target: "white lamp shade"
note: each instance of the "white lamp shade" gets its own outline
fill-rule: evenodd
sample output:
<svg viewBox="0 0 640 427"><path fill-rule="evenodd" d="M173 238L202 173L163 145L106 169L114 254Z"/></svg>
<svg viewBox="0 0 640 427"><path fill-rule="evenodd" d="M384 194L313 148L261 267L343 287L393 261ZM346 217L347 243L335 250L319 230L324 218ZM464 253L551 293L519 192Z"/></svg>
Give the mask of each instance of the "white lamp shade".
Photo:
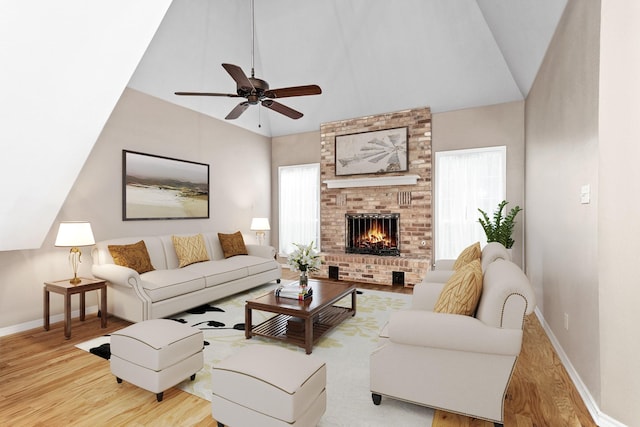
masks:
<svg viewBox="0 0 640 427"><path fill-rule="evenodd" d="M61 222L59 228L55 243L55 246L60 247L72 247L93 245L95 242L90 223L82 221L78 221L76 222Z"/></svg>
<svg viewBox="0 0 640 427"><path fill-rule="evenodd" d="M253 218L252 221L251 225L250 230L255 231L263 231L270 230L270 226L269 223L268 218Z"/></svg>

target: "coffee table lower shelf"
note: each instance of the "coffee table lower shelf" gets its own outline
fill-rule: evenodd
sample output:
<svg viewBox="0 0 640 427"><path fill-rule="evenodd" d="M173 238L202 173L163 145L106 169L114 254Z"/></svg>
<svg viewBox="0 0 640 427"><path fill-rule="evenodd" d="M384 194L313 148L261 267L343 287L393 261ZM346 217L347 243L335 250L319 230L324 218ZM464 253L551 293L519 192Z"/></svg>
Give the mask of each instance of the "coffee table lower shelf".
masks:
<svg viewBox="0 0 640 427"><path fill-rule="evenodd" d="M305 332L303 327L301 330L291 330L288 326L288 321L296 316L279 314L255 326L251 330L251 335L260 336L281 340L285 342L292 343L304 348L306 347L305 340ZM319 313L313 323L313 346L325 334L347 318L355 314L351 308L332 306Z"/></svg>

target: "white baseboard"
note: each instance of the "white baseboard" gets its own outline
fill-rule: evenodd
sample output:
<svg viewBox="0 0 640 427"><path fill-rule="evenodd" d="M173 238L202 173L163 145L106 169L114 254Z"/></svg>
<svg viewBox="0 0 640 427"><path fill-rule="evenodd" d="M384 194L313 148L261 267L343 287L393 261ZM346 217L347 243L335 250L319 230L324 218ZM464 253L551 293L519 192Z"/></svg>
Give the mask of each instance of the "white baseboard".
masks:
<svg viewBox="0 0 640 427"><path fill-rule="evenodd" d="M595 423L600 427L627 427L626 425L610 417L602 412L579 375L571 363L568 357L538 308L536 306L535 313L552 344L562 363L583 400Z"/></svg>
<svg viewBox="0 0 640 427"><path fill-rule="evenodd" d="M33 329L39 328L43 328L44 324L44 320L41 317L41 319L30 321L23 323L2 328L0 328L0 337L1 337ZM59 322L64 321L64 312L56 315L50 316L50 323L55 323ZM96 313L98 312L98 306L96 305L94 306L86 307L85 313L86 315ZM79 317L81 311L77 310L73 310L71 314L71 318Z"/></svg>

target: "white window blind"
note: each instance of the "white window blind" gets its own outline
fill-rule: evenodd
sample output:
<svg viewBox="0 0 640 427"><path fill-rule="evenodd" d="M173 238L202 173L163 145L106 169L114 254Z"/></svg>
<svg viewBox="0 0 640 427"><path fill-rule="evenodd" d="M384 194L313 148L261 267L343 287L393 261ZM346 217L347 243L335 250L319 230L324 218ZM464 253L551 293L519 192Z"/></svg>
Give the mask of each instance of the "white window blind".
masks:
<svg viewBox="0 0 640 427"><path fill-rule="evenodd" d="M480 214L478 208L484 210L491 217L500 201L505 200L506 188L506 146L436 152L435 177L436 181L435 194L435 259L455 259L465 247L477 241L483 246L486 244L486 236L478 220Z"/></svg>
<svg viewBox="0 0 640 427"><path fill-rule="evenodd" d="M320 250L319 208L320 188L320 172L319 163L279 167L279 254L286 256L296 249L293 243L306 245L313 242L315 247Z"/></svg>

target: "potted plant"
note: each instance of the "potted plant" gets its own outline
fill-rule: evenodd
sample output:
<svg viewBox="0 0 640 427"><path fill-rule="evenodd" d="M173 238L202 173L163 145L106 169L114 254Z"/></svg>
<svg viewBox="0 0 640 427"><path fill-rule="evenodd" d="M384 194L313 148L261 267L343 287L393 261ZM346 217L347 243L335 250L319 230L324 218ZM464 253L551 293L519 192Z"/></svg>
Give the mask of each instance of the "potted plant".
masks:
<svg viewBox="0 0 640 427"><path fill-rule="evenodd" d="M514 241L512 237L512 233L515 223L515 216L523 209L518 206L512 208L506 216L503 216L503 211L508 203L505 199L498 206L493 216L493 222L484 211L478 208L478 210L482 215L479 221L483 228L487 238L487 242L499 242L508 249L512 248Z"/></svg>

